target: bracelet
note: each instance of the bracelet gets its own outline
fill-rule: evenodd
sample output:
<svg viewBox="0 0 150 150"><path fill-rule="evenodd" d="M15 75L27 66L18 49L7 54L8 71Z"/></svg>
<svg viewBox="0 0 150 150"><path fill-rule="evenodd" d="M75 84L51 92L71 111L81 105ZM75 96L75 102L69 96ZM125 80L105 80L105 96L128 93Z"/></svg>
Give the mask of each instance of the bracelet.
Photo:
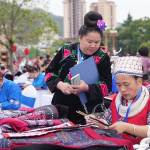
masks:
<svg viewBox="0 0 150 150"><path fill-rule="evenodd" d="M133 127L133 134L135 135L136 126L133 124L132 123Z"/></svg>

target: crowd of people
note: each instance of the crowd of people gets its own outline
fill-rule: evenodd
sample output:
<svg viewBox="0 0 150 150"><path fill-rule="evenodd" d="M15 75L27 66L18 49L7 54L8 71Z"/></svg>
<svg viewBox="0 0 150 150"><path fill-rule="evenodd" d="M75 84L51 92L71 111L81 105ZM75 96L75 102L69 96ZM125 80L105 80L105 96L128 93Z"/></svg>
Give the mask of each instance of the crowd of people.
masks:
<svg viewBox="0 0 150 150"><path fill-rule="evenodd" d="M51 60L49 55L45 58L41 56L37 56L31 64L26 64L22 69L17 62L14 62L14 71L13 75L4 65L1 65L0 74L0 106L2 110L15 110L20 108L21 98L21 89L12 81L23 74L28 73L28 78L33 79L33 83L24 83L21 88L26 88L27 86L32 85L36 88L49 89L54 95L52 101L52 105L64 105L68 110L67 118L75 124L85 124L92 121L75 112L79 110L86 113L92 114L97 105L102 104L105 96L112 92L112 83L114 82L113 92L116 87L115 95L109 108L104 113L100 120L107 125L96 122L94 122L99 128L115 130L120 135L124 138L129 140L134 144L139 144L142 138L150 137L150 101L148 88L142 85L147 75L147 81L149 80L150 64L150 59L148 58L149 52L148 47L141 47L138 51L140 56L126 56L117 58L114 62L113 77L111 70L111 65L109 56L105 50L100 47L104 45L102 44L103 31L105 28L105 23L102 17L98 12L90 11L84 16L84 24L79 31L79 43L66 43L58 52L52 60ZM100 80L92 84L87 84L85 81L81 80L79 85L72 85L71 80L72 76L70 70L73 66L77 65L91 57L92 56L96 64ZM85 93L88 101L85 105L82 105L79 94L83 92Z"/></svg>

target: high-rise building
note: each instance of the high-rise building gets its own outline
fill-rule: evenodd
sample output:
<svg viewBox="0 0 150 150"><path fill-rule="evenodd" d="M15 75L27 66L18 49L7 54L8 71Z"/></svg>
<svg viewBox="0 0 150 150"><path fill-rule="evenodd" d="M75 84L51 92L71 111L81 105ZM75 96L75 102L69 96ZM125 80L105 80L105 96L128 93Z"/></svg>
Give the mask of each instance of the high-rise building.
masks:
<svg viewBox="0 0 150 150"><path fill-rule="evenodd" d="M90 9L90 10L99 12L102 16L104 21L105 21L108 27L116 28L117 27L116 18L116 6L114 2L110 1L103 0L99 0L96 4L96 2L91 4Z"/></svg>
<svg viewBox="0 0 150 150"><path fill-rule="evenodd" d="M98 12L98 3L97 2L93 2L92 4L91 2L90 9L91 11L95 11Z"/></svg>
<svg viewBox="0 0 150 150"><path fill-rule="evenodd" d="M73 40L78 39L78 35L80 27L83 25L84 17L84 16L86 12L86 5L85 0L65 0L63 1L64 5L64 38L68 40Z"/></svg>

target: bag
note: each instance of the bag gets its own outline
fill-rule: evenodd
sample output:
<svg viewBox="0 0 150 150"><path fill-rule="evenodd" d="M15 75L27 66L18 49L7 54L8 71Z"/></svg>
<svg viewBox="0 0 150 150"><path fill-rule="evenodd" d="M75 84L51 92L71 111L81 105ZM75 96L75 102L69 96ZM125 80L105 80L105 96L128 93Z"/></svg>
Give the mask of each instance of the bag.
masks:
<svg viewBox="0 0 150 150"><path fill-rule="evenodd" d="M96 105L93 110L92 114L93 114L99 119L102 117L107 110L104 104L105 103L101 103L97 105Z"/></svg>

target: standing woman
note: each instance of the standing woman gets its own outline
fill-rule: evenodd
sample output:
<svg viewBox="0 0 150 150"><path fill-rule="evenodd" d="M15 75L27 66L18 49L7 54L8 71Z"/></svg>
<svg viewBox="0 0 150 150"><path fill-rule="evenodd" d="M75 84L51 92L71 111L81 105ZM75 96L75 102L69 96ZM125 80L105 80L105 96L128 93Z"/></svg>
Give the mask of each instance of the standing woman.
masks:
<svg viewBox="0 0 150 150"><path fill-rule="evenodd" d="M104 50L100 49L101 42L102 40L102 36L105 25L100 14L94 11L90 11L85 15L84 20L84 25L80 28L79 33L79 43L72 44L72 43L65 44L60 50L54 58L51 63L46 70L45 81L47 85L51 92L55 93L51 104L59 104L64 105L69 107L68 118L71 121L76 124L78 123L85 124L85 118L75 112L78 110L84 111L83 105L82 105L78 96L79 93L84 91L86 93L88 101L86 105L89 113L92 113L93 108L98 104L102 103L102 98L107 95L110 90L111 92L112 80L110 65L110 60L108 54ZM70 84L71 82L71 74L69 71L70 68L76 65L78 61L80 62L85 60L93 55L97 66L100 78L100 81L94 84L87 84L81 80L81 84L76 87ZM78 58L82 58L79 61Z"/></svg>

